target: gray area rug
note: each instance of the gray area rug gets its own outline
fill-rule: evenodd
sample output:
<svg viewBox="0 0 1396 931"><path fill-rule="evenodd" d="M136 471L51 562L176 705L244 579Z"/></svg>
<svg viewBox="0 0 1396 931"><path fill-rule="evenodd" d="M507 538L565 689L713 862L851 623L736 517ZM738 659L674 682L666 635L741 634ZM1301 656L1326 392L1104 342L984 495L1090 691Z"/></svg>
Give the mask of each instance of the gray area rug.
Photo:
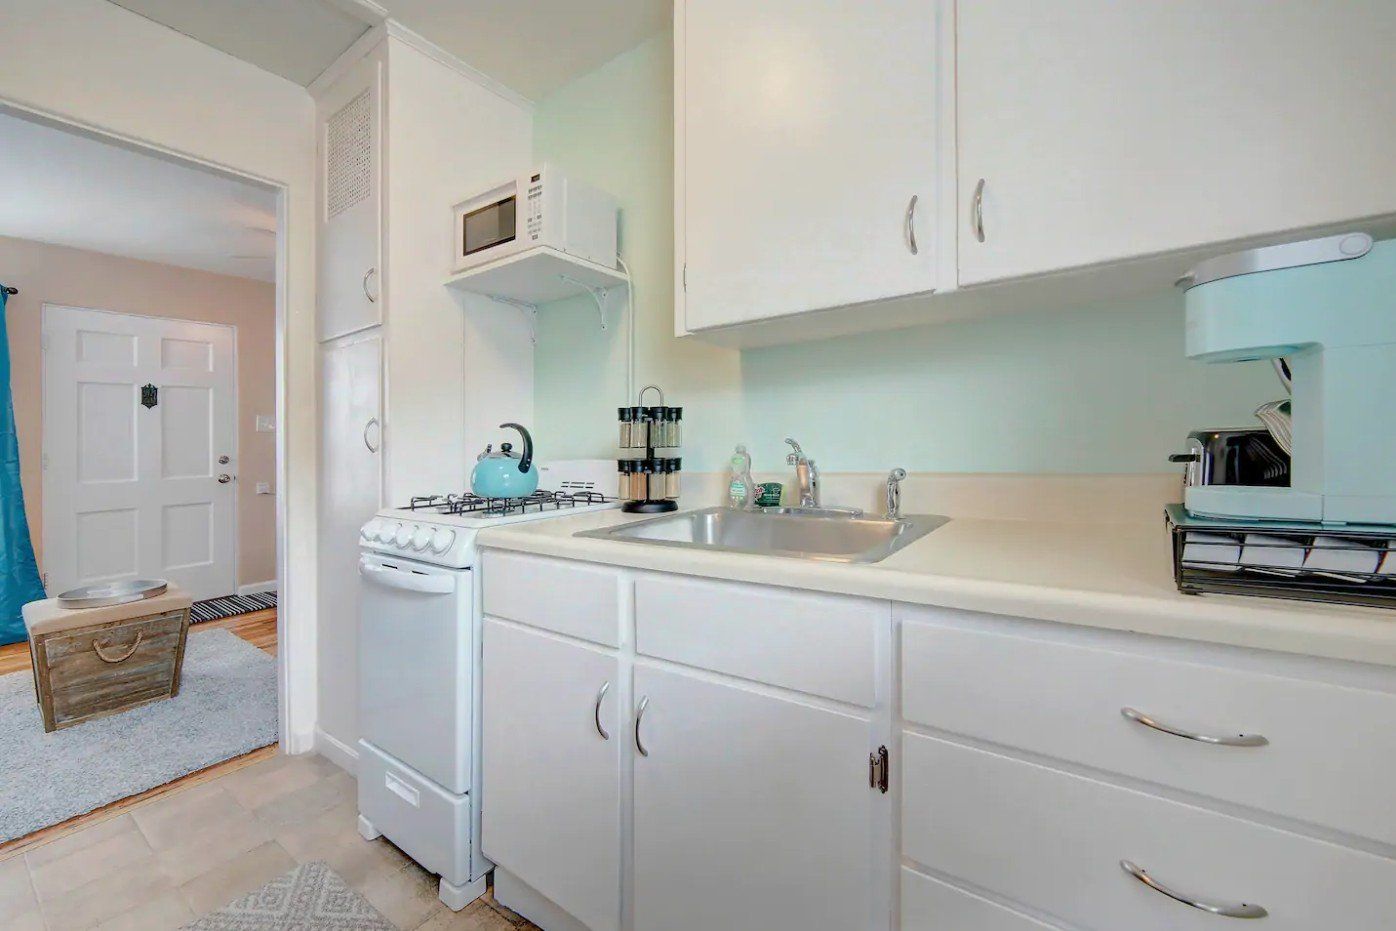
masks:
<svg viewBox="0 0 1396 931"><path fill-rule="evenodd" d="M228 631L217 629L191 633L188 637L180 693L176 697L45 734L28 670L0 676L0 842L24 835L277 741L277 692L275 659Z"/></svg>
<svg viewBox="0 0 1396 931"><path fill-rule="evenodd" d="M230 904L186 926L184 931L396 931L395 926L387 920L365 899L351 888L322 861L304 864Z"/></svg>

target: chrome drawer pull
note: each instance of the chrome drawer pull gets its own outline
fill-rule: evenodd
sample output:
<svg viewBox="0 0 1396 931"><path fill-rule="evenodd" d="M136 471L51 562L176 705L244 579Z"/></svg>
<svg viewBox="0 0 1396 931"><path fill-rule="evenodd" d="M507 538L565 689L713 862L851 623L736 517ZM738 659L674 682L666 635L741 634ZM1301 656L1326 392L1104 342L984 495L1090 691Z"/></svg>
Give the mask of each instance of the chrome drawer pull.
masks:
<svg viewBox="0 0 1396 931"><path fill-rule="evenodd" d="M601 723L600 714L601 704L610 687L610 683L608 679L600 688L596 696L594 707L594 719L596 730L603 740L609 740L610 736Z"/></svg>
<svg viewBox="0 0 1396 931"><path fill-rule="evenodd" d="M1126 719L1161 732L1191 740L1213 745L1243 747L1256 747L1268 745L1268 739L1258 734L1239 734L1232 736L1212 736L1187 731L1166 725L1133 708L1123 707L1121 713Z"/></svg>
<svg viewBox="0 0 1396 931"><path fill-rule="evenodd" d="M1268 916L1268 910L1258 905L1243 903L1210 903L1183 895L1169 888L1150 877L1145 870L1128 860L1120 860L1120 866L1124 871L1154 891L1189 906L1218 916L1248 919L1262 918Z"/></svg>
<svg viewBox="0 0 1396 931"><path fill-rule="evenodd" d="M635 744L638 751L642 756L649 757L649 752L643 745L640 734L641 728L641 722L649 701L648 696L644 696L640 702L636 713L634 729L634 734Z"/></svg>
<svg viewBox="0 0 1396 931"><path fill-rule="evenodd" d="M143 632L138 632L134 641L129 648L122 655L114 657L106 655L103 651L103 647L96 638L92 640L92 647L99 659L108 664L119 664L131 658L139 647L143 638Z"/></svg>
<svg viewBox="0 0 1396 931"><path fill-rule="evenodd" d="M971 217L972 229L978 242L983 243L985 239L983 211L983 198L986 179L980 178L977 183L971 200Z"/></svg>

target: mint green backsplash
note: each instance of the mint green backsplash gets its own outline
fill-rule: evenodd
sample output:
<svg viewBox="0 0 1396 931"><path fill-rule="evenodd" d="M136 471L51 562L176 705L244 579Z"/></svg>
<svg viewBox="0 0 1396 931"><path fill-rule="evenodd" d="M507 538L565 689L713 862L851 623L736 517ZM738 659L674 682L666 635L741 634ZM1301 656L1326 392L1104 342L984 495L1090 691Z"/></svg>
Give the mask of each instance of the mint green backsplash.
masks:
<svg viewBox="0 0 1396 931"><path fill-rule="evenodd" d="M757 472L784 469L784 436L795 436L825 471L880 471L897 465L922 472L1158 472L1179 468L1166 462L1192 428L1255 424L1252 410L1281 391L1267 363L1205 365L1184 359L1182 295L1170 292L1120 303L1012 314L742 352L673 336L673 111L671 37L665 32L540 101L535 122L535 155L614 193L621 200L621 250L635 278L637 387L656 381L685 412L685 470L722 470L735 443L748 444ZM562 301L539 310L534 437L543 458L614 457L616 407L623 402L625 353L624 296L613 294L605 332L589 299Z"/></svg>

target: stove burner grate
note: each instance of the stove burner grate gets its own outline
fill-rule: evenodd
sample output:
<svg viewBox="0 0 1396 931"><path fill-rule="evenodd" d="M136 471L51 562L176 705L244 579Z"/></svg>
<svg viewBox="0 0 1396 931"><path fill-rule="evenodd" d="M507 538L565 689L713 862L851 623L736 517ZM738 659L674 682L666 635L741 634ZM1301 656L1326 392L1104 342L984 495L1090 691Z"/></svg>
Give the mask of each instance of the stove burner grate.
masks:
<svg viewBox="0 0 1396 931"><path fill-rule="evenodd" d="M506 498L487 498L468 493L412 497L406 510L425 510L444 515L468 515L482 517L500 517L520 514L562 510L576 507L609 503L618 499L591 490L564 491L539 491L526 497Z"/></svg>

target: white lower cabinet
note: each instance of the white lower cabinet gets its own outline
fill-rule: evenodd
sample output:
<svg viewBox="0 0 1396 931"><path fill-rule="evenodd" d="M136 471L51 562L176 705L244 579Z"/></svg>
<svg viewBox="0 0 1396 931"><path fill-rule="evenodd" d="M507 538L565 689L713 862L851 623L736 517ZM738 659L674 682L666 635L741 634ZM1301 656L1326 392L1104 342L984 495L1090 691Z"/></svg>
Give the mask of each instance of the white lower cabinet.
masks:
<svg viewBox="0 0 1396 931"><path fill-rule="evenodd" d="M1052 931L1052 926L906 867L901 870L901 931Z"/></svg>
<svg viewBox="0 0 1396 931"><path fill-rule="evenodd" d="M635 696L645 709L634 734L637 752L634 764L634 928L638 931L708 931L719 928L744 928L843 931L866 927L872 922L871 839L874 794L868 784L869 719L677 671L641 665L635 669Z"/></svg>
<svg viewBox="0 0 1396 931"><path fill-rule="evenodd" d="M620 928L621 772L618 746L628 746L618 704L620 665L616 654L488 618L484 622L482 847L484 854L595 931Z"/></svg>

